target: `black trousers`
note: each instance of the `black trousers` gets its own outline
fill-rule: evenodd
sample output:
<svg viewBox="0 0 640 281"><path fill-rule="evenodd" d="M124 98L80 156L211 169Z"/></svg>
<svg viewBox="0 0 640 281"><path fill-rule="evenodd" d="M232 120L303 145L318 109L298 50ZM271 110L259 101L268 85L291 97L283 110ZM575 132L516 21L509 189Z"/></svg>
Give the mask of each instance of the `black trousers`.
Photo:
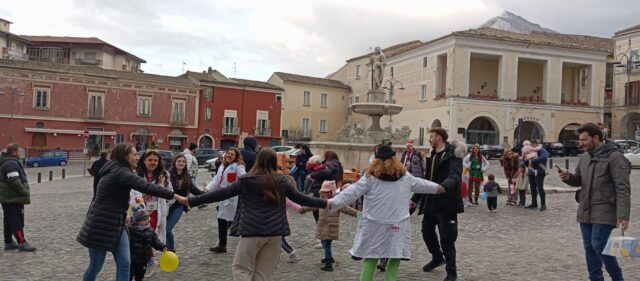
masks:
<svg viewBox="0 0 640 281"><path fill-rule="evenodd" d="M544 189L544 183L545 173L540 173L536 176L529 176L529 181L532 199L531 200L531 205L534 206L538 206L537 201L537 196L539 193L540 197L540 200L541 206L546 206L546 195Z"/></svg>
<svg viewBox="0 0 640 281"><path fill-rule="evenodd" d="M526 191L522 190L520 190L518 191L519 199L518 205L523 206L525 206L526 200Z"/></svg>
<svg viewBox="0 0 640 281"><path fill-rule="evenodd" d="M130 279L132 279L135 277L134 281L139 281L144 280L144 276L146 272L147 268L147 263L145 263L131 262L130 267Z"/></svg>
<svg viewBox="0 0 640 281"><path fill-rule="evenodd" d="M227 238L228 228L231 223L226 220L218 218L217 220L218 222L218 227L219 243L217 243L221 246L225 246L226 248L227 242Z"/></svg>
<svg viewBox="0 0 640 281"><path fill-rule="evenodd" d="M3 229L4 239L5 243L12 243L12 235L15 236L18 243L25 242L20 240L24 240L23 233L22 233L24 226L24 205L17 203L2 203L3 215Z"/></svg>
<svg viewBox="0 0 640 281"><path fill-rule="evenodd" d="M487 197L487 206L489 210L495 210L497 207L497 197Z"/></svg>
<svg viewBox="0 0 640 281"><path fill-rule="evenodd" d="M458 228L457 214L447 214L435 212L428 212L424 214L422 225L422 233L423 239L429 251L432 255L434 259L440 259L444 256L446 264L446 272L449 274L457 275L455 241L457 240ZM438 229L439 239L436 233L436 225Z"/></svg>

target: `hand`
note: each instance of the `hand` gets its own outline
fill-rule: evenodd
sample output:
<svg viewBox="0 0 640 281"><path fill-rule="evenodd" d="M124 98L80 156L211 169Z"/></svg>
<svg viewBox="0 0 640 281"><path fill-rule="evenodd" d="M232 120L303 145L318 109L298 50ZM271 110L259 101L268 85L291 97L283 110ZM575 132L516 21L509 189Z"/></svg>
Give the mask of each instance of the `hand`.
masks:
<svg viewBox="0 0 640 281"><path fill-rule="evenodd" d="M446 192L445 188L441 185L438 185L436 192L436 194L441 194Z"/></svg>
<svg viewBox="0 0 640 281"><path fill-rule="evenodd" d="M129 225L131 222L131 216L126 216L125 223L125 225Z"/></svg>
<svg viewBox="0 0 640 281"><path fill-rule="evenodd" d="M561 179L561 180L565 181L569 180L569 179L571 175L567 170L561 170L559 174L559 176Z"/></svg>
<svg viewBox="0 0 640 281"><path fill-rule="evenodd" d="M164 175L165 174L161 174L158 178L159 183L163 185L165 184L166 178Z"/></svg>
<svg viewBox="0 0 640 281"><path fill-rule="evenodd" d="M301 208L301 209L297 211L301 214L305 214L307 212L305 210Z"/></svg>
<svg viewBox="0 0 640 281"><path fill-rule="evenodd" d="M205 193L209 191L206 187L202 190L205 192Z"/></svg>
<svg viewBox="0 0 640 281"><path fill-rule="evenodd" d="M174 194L174 199L184 205L188 207L190 207L190 206L189 202L187 198L179 195L178 194Z"/></svg>
<svg viewBox="0 0 640 281"><path fill-rule="evenodd" d="M617 224L620 228L622 231L626 231L628 228L628 224L629 224L628 220L624 220L618 219Z"/></svg>
<svg viewBox="0 0 640 281"><path fill-rule="evenodd" d="M415 202L411 201L410 204L410 209L414 209L417 208L417 204Z"/></svg>
<svg viewBox="0 0 640 281"><path fill-rule="evenodd" d="M165 246L162 251L165 252L168 250L167 246L166 248Z"/></svg>

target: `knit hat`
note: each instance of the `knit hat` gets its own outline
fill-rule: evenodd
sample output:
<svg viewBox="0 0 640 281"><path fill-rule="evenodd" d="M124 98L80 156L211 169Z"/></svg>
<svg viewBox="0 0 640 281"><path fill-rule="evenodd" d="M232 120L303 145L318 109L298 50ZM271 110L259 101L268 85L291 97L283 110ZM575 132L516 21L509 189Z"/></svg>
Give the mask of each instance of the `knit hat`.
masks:
<svg viewBox="0 0 640 281"><path fill-rule="evenodd" d="M335 193L336 189L337 189L336 182L333 180L325 180L322 184L320 191L321 192L330 192Z"/></svg>
<svg viewBox="0 0 640 281"><path fill-rule="evenodd" d="M407 138L405 146L406 145L410 145L408 144L413 145L414 144L414 140L412 139L408 139Z"/></svg>
<svg viewBox="0 0 640 281"><path fill-rule="evenodd" d="M375 158L378 158L384 160L388 159L396 155L395 151L389 146L387 145L382 145L375 154Z"/></svg>
<svg viewBox="0 0 640 281"><path fill-rule="evenodd" d="M147 211L145 206L141 204L138 204L133 207L133 223L136 224L144 220L149 218L149 215Z"/></svg>

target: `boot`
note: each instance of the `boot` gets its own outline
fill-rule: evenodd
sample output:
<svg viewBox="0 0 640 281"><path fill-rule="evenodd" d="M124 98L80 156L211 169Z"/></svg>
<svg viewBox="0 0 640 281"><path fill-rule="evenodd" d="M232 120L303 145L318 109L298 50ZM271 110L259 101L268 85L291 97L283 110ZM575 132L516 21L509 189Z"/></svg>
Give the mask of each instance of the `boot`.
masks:
<svg viewBox="0 0 640 281"><path fill-rule="evenodd" d="M326 262L321 268L321 270L325 271L329 271L329 272L333 271L333 267L331 262Z"/></svg>
<svg viewBox="0 0 640 281"><path fill-rule="evenodd" d="M26 243L23 243L18 246L18 250L21 251L25 251L32 252L36 250L36 248L31 246L30 246L28 242L24 242Z"/></svg>
<svg viewBox="0 0 640 281"><path fill-rule="evenodd" d="M335 260L331 257L327 258L321 259L321 263L335 263Z"/></svg>
<svg viewBox="0 0 640 281"><path fill-rule="evenodd" d="M12 241L11 243L5 243L4 250L14 250L19 248L19 246L16 242Z"/></svg>
<svg viewBox="0 0 640 281"><path fill-rule="evenodd" d="M441 258L435 258L424 266L422 271L429 272L438 267L444 264L444 262L445 262L443 257L439 257Z"/></svg>
<svg viewBox="0 0 640 281"><path fill-rule="evenodd" d="M210 251L217 253L225 253L227 252L226 247L227 246L223 246L219 245L218 246L209 248Z"/></svg>

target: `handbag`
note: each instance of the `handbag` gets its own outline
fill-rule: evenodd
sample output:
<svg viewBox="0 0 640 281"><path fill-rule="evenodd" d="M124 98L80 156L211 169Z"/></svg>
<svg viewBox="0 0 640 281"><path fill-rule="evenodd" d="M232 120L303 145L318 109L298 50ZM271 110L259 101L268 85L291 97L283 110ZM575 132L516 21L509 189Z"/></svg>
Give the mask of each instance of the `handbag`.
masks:
<svg viewBox="0 0 640 281"><path fill-rule="evenodd" d="M610 236L604 249L602 254L611 256L629 258L640 258L640 244L634 237L624 236L624 231L622 231L622 236L616 236L614 237Z"/></svg>

